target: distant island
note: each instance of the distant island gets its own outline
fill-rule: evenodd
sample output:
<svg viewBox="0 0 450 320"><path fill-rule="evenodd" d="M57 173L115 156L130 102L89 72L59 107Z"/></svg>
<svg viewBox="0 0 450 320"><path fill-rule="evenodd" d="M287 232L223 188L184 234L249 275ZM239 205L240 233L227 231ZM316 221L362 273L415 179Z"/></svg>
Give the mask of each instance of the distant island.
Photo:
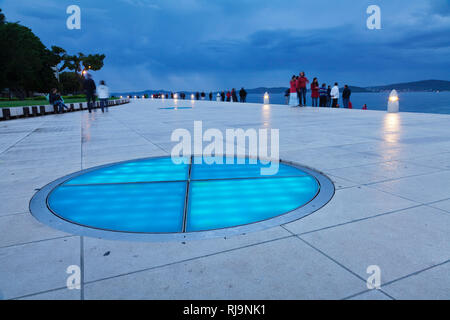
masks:
<svg viewBox="0 0 450 320"><path fill-rule="evenodd" d="M352 92L364 92L368 93L373 92L381 92L390 91L394 89L400 92L427 92L446 91L450 91L450 81L440 80L423 80L421 81L409 82L367 87L349 86ZM246 90L249 94L263 94L267 92L271 94L278 94L286 92L287 87L260 87ZM170 94L172 91L162 90L144 90L146 91L132 92L114 93L115 96L126 95L139 96L157 94L157 93L166 94ZM179 93L183 92L189 95L196 92L184 91L178 91ZM237 88L238 91L241 88ZM204 92L208 94L210 92Z"/></svg>

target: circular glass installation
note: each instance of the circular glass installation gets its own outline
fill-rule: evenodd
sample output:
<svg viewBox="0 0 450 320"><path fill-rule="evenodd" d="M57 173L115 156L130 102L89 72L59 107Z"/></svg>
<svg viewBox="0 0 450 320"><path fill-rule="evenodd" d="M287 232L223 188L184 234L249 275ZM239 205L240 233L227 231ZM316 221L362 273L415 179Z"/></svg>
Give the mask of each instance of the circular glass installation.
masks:
<svg viewBox="0 0 450 320"><path fill-rule="evenodd" d="M31 201L30 209L38 219L52 225L56 216L62 219L59 224L69 223L98 230L126 233L155 234L187 234L213 231L216 236L218 231L260 223L260 228L273 226L273 220L304 208L290 218L281 218L277 223L295 220L318 209L329 201L335 192L330 180L310 169L282 162L278 164L278 172L273 175L263 175L263 169L270 167L273 163L264 164L260 160L245 158L214 158L219 163L207 164L213 160L200 157L182 158L176 163L169 157L136 160L113 164L87 170L60 179L42 189ZM328 190L326 195L317 196L324 190L324 184Z"/></svg>

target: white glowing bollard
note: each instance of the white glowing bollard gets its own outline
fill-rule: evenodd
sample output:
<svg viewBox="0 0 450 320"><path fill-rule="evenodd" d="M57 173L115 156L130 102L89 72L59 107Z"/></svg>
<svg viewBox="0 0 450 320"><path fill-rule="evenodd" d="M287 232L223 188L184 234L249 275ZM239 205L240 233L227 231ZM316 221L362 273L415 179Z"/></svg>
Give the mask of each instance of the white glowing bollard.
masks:
<svg viewBox="0 0 450 320"><path fill-rule="evenodd" d="M264 104L270 104L270 101L268 92L267 91L264 95Z"/></svg>
<svg viewBox="0 0 450 320"><path fill-rule="evenodd" d="M191 94L191 100L193 101L195 98L194 94Z"/></svg>
<svg viewBox="0 0 450 320"><path fill-rule="evenodd" d="M176 92L173 96L175 101L176 100L178 99L178 95Z"/></svg>
<svg viewBox="0 0 450 320"><path fill-rule="evenodd" d="M219 92L216 97L216 101L219 102L221 101L221 96Z"/></svg>
<svg viewBox="0 0 450 320"><path fill-rule="evenodd" d="M399 98L396 90L392 90L389 96L388 103L388 112L391 113L395 113L399 112Z"/></svg>
<svg viewBox="0 0 450 320"><path fill-rule="evenodd" d="M160 98L165 99L165 95L164 94L160 96L162 97Z"/></svg>

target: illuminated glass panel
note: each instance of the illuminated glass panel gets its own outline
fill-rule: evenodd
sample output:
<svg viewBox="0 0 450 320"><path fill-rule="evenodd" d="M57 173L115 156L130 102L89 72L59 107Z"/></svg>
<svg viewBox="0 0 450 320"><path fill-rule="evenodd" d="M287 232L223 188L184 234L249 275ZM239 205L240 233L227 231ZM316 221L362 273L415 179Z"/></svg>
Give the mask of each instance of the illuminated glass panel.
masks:
<svg viewBox="0 0 450 320"><path fill-rule="evenodd" d="M191 175L191 179L195 180L214 179L248 178L265 177L297 176L304 176L308 174L297 168L280 163L277 164L273 163L274 169L278 164L278 170L275 174L269 175L263 175L261 169L264 168L268 169L272 164L264 164L257 160L256 163L251 163L249 159L245 159L241 158L240 161L244 161L244 164L239 164L237 158L210 157L206 157L202 159L198 157L194 157ZM216 164L211 165L212 160L216 160L221 161L222 164ZM201 160L201 164L196 164Z"/></svg>
<svg viewBox="0 0 450 320"><path fill-rule="evenodd" d="M182 232L184 206L186 187L186 182L172 182L170 183L126 184L121 184L82 186L62 186L54 190L50 195L48 201L49 206L56 214L65 219L78 224L101 229L120 231L158 233Z"/></svg>
<svg viewBox="0 0 450 320"><path fill-rule="evenodd" d="M170 181L179 181L187 179L189 168L189 164L184 164L185 163L189 163L188 159L182 158L185 159L183 164L174 164L171 158L159 158L123 163L103 168L83 174L65 183L69 185L82 184L122 183L137 182Z"/></svg>
<svg viewBox="0 0 450 320"><path fill-rule="evenodd" d="M215 181L192 181L190 187L190 203L187 218L187 231L200 231L223 228L247 224L268 219L291 211L307 203L315 197L319 189L319 185L313 177L305 176L301 177L274 178L264 179L225 180Z"/></svg>

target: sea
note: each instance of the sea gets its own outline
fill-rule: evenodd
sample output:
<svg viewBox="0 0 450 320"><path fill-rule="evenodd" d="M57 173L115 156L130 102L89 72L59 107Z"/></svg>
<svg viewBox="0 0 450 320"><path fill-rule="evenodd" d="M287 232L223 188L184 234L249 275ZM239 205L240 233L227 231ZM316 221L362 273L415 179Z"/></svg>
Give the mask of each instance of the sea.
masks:
<svg viewBox="0 0 450 320"><path fill-rule="evenodd" d="M446 91L447 92L398 92L401 112L434 113L443 114L450 114L450 92ZM362 109L363 105L367 105L368 110L375 110L386 111L388 102L389 92L381 92L379 93L352 93L350 99L353 105L353 109ZM270 94L270 104L286 104L286 102L284 94ZM263 103L263 94L248 94L247 98L247 102L259 103ZM311 105L311 98L308 92L307 101L307 105ZM340 98L339 103L342 107L342 101Z"/></svg>

